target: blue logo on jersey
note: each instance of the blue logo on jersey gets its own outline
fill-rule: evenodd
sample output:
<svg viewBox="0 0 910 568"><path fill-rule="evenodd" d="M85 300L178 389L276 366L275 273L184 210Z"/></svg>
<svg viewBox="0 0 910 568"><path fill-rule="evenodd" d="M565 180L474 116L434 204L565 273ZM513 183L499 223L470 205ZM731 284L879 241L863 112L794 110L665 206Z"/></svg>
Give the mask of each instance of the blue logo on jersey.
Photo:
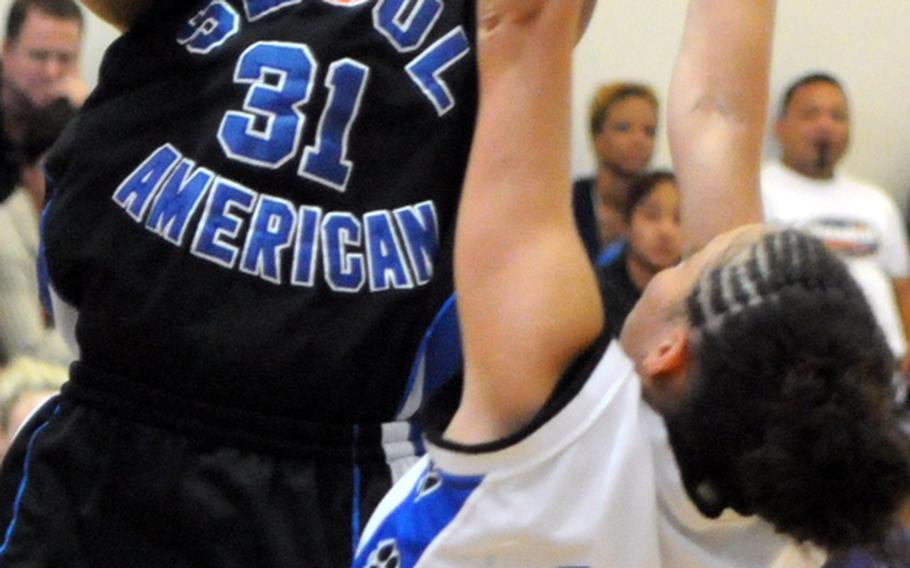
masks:
<svg viewBox="0 0 910 568"><path fill-rule="evenodd" d="M379 523L372 534L366 535L368 540L364 541L352 565L353 568L370 568L390 565L373 563L377 560L391 558L393 553L400 559L397 565L401 568L410 568L418 564L435 539L456 519L483 480L483 476L450 476L440 472L432 474L440 478L439 483L433 482L433 489L427 493L425 485L429 474L436 468L428 463L427 469L405 499Z"/></svg>
<svg viewBox="0 0 910 568"><path fill-rule="evenodd" d="M370 555L364 568L401 568L401 557L394 539L390 539L385 541L380 542L374 551Z"/></svg>

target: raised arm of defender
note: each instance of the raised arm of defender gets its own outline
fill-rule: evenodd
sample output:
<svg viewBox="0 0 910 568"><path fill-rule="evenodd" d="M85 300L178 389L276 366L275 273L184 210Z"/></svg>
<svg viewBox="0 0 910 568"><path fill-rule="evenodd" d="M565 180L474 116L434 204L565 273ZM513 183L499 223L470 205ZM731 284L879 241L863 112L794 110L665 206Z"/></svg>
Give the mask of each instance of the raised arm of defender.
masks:
<svg viewBox="0 0 910 568"><path fill-rule="evenodd" d="M566 364L596 337L602 326L600 301L594 276L575 231L570 208L569 181L569 126L571 49L579 24L582 1L503 0L478 3L478 40L481 94L478 124L460 210L456 242L455 271L465 355L465 383L462 404L446 434L454 440L467 443L488 441L511 433L531 419L547 399ZM684 196L687 237L697 247L724 230L760 220L758 177L768 84L767 60L774 9L774 0L692 0L669 100L671 148Z"/></svg>
<svg viewBox="0 0 910 568"><path fill-rule="evenodd" d="M456 229L455 276L465 353L465 383L462 406L446 435L463 442L482 442L503 436L530 419L547 399L564 363L595 338L603 322L596 282L575 229L571 210L569 153L571 52L579 30L581 0L518 0L478 2L478 49L481 95L478 121Z"/></svg>
<svg viewBox="0 0 910 568"><path fill-rule="evenodd" d="M775 0L690 0L684 34L670 90L668 105L668 130L673 164L682 192L682 222L688 248L699 248L724 231L761 220L759 173L768 95L768 59L775 6Z"/></svg>

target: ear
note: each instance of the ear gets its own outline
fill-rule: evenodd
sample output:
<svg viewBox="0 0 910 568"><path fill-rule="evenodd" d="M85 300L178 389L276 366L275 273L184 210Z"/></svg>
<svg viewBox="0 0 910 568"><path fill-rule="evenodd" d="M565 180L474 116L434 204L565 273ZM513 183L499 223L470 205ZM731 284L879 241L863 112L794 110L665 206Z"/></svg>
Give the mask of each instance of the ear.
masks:
<svg viewBox="0 0 910 568"><path fill-rule="evenodd" d="M673 328L658 342L656 346L647 352L641 363L641 371L643 375L655 380L670 380L674 381L683 377L687 369L689 360L689 348L688 329L682 325Z"/></svg>

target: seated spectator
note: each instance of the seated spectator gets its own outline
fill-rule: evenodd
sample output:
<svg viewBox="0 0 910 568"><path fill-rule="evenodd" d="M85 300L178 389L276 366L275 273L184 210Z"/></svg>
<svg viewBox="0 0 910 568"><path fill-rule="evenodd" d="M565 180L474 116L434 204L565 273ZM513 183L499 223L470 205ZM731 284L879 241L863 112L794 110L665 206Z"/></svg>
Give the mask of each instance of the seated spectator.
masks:
<svg viewBox="0 0 910 568"><path fill-rule="evenodd" d="M652 158L657 124L658 101L650 87L639 83L617 82L602 86L596 91L590 107L589 118L590 134L597 161L596 171L593 176L579 179L573 184L573 207L577 224L589 257L596 262L602 250L621 238L623 231L623 214L629 183L646 169ZM600 263L605 263L618 248L614 247Z"/></svg>
<svg viewBox="0 0 910 568"><path fill-rule="evenodd" d="M59 390L67 376L67 368L26 357L19 357L0 372L0 457L4 455L18 429L36 407Z"/></svg>
<svg viewBox="0 0 910 568"><path fill-rule="evenodd" d="M0 362L21 355L27 355L65 365L74 358L63 340L50 324L39 299L36 263L39 243L38 228L38 216L44 200L44 180L41 171L41 158L76 111L65 101L61 100L41 110L35 109L28 121L28 127L24 136L21 153L24 164L21 175L22 183L13 194L0 204Z"/></svg>
<svg viewBox="0 0 910 568"><path fill-rule="evenodd" d="M80 106L89 91L79 75L79 64L83 26L83 15L75 0L12 0L7 13L2 62L0 66L0 202L4 201L19 184L22 164L20 154L30 120L36 113L60 101L75 107Z"/></svg>
<svg viewBox="0 0 910 568"><path fill-rule="evenodd" d="M843 259L865 294L903 372L910 373L910 352L907 348L907 334L910 329L910 248L899 209L889 193L877 185L844 172L840 166L850 144L851 118L849 101L843 83L828 73L809 73L794 80L784 92L774 126L775 137L780 147L780 158L766 163L761 173L763 205L766 219L770 222L800 229L819 238Z"/></svg>
<svg viewBox="0 0 910 568"><path fill-rule="evenodd" d="M680 222L680 195L673 174L667 171L656 171L633 180L629 187L624 216L626 226L627 244L617 257L600 269L601 288L603 295L605 314L605 328L611 337L618 338L626 317L640 297L645 287L658 272L675 264L680 260L682 241Z"/></svg>

